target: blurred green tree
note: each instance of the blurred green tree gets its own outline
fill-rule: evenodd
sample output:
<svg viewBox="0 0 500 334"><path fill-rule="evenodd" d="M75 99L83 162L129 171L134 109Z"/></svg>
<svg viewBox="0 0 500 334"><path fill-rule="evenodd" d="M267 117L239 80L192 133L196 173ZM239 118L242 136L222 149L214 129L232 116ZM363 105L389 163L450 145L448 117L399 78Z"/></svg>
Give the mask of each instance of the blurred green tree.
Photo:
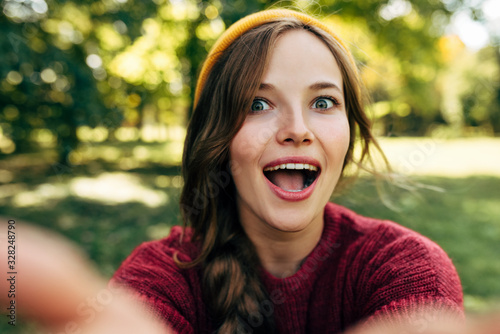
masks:
<svg viewBox="0 0 500 334"><path fill-rule="evenodd" d="M351 44L374 101L371 108L381 120L380 134L427 134L435 122L449 123L442 111L443 97L437 79L445 73L448 65L439 44L451 16L456 9L468 5L461 0L434 1L422 0L277 1L177 0L138 1L134 0L71 1L39 0L35 1L3 0L0 21L0 139L0 153L7 154L25 151L40 147L58 148L60 163L72 164L71 152L82 141L88 144L102 140L141 141L179 140L189 112L199 67L211 45L226 27L247 14L270 7L300 8L336 26ZM500 104L500 95L497 82L500 75L497 60L496 75L483 77L496 93L487 97L463 94L457 101L467 106L459 110L468 124L480 126L487 124L498 132L500 128L498 117L493 112ZM494 53L499 58L497 47L493 53L483 52L490 60ZM485 97L492 106L486 107Z"/></svg>
<svg viewBox="0 0 500 334"><path fill-rule="evenodd" d="M2 50L0 57L0 76L5 79L1 82L0 104L3 110L0 120L3 134L14 141L17 152L24 152L31 149L31 144L34 140L44 142L57 142L60 146L64 158L77 143L76 126L92 122L95 116L106 112L101 103L102 98L93 79L91 70L85 65L85 53L80 46L76 45L66 49L59 48L51 41L51 37L41 26L43 21L33 20L33 22L13 23L7 20L5 16L0 16L0 43ZM4 153L11 153L14 148L12 143L5 143L0 147Z"/></svg>

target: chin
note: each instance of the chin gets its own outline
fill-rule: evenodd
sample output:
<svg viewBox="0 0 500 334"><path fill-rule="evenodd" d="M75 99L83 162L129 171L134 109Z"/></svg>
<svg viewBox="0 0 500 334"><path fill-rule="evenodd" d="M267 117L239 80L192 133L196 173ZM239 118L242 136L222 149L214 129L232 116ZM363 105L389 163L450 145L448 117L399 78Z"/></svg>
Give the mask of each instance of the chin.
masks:
<svg viewBox="0 0 500 334"><path fill-rule="evenodd" d="M315 222L315 216L311 214L309 215L305 215L298 213L291 212L287 213L283 213L280 217L272 218L266 221L268 225L277 230L284 232L298 232L302 231ZM286 216L289 219L285 219Z"/></svg>

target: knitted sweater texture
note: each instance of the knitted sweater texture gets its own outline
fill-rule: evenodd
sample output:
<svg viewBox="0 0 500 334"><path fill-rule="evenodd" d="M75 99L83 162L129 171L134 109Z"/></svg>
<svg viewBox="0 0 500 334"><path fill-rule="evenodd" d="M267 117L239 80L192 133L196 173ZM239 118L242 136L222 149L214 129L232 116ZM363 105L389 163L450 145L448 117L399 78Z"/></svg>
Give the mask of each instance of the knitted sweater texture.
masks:
<svg viewBox="0 0 500 334"><path fill-rule="evenodd" d="M274 316L279 333L339 333L361 321L368 321L390 314L397 321L429 304L436 309L448 310L460 315L463 311L463 297L459 278L451 261L441 248L425 237L395 223L361 216L339 205L328 203L325 208L323 233L319 242L294 275L284 278L276 278L262 268L260 275L270 299L261 306L262 316ZM191 231L187 230L181 242L182 227L173 227L169 236L161 240L143 243L125 260L112 278L111 285L126 285L135 290L143 301L147 304L178 333L211 333L214 329L207 309L202 299L201 272L199 268L180 270L173 261L173 254L177 252L180 261L190 261L199 254L199 247L190 240ZM248 328L259 321L258 316L248 319L241 319Z"/></svg>

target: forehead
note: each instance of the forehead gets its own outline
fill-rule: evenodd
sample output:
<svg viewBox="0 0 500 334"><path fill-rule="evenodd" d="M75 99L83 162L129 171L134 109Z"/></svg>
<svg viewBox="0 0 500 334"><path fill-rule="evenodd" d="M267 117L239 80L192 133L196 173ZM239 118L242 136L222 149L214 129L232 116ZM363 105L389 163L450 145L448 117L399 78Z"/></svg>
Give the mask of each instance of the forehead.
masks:
<svg viewBox="0 0 500 334"><path fill-rule="evenodd" d="M270 55L270 60L262 80L263 82L286 81L315 81L329 80L333 81L341 87L342 79L341 73L336 60L332 52L322 40L311 32L303 30L292 30L285 33L279 37Z"/></svg>

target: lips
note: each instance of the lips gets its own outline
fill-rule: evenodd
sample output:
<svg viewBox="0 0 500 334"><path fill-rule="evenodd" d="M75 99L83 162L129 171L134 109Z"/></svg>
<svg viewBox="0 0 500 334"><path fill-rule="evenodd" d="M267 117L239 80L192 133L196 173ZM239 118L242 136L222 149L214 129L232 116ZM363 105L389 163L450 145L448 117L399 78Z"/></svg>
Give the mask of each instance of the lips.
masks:
<svg viewBox="0 0 500 334"><path fill-rule="evenodd" d="M268 184L276 195L282 199L294 201L305 199L311 195L317 180L321 172L320 165L318 161L309 157L285 157L273 161L269 163L264 167L263 172L266 178Z"/></svg>

